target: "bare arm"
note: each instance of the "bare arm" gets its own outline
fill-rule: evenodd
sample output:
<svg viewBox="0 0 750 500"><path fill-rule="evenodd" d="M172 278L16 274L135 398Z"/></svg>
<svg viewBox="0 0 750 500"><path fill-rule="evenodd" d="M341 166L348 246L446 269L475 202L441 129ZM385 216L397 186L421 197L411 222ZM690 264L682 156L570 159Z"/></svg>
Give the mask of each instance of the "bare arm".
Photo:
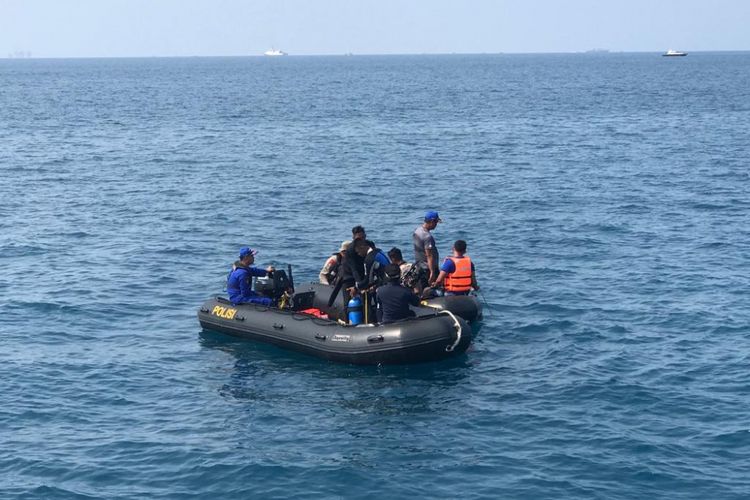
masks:
<svg viewBox="0 0 750 500"><path fill-rule="evenodd" d="M333 259L329 257L326 261L323 267L319 273L319 280L321 284L330 284L327 276L331 269L333 264Z"/></svg>
<svg viewBox="0 0 750 500"><path fill-rule="evenodd" d="M434 269L438 267L435 261L434 253L432 248L428 249L426 252L426 258L429 271L429 281L431 284L434 278L435 278L434 273Z"/></svg>
<svg viewBox="0 0 750 500"><path fill-rule="evenodd" d="M446 272L441 270L437 278L434 283L434 286L438 286L442 284L447 274Z"/></svg>

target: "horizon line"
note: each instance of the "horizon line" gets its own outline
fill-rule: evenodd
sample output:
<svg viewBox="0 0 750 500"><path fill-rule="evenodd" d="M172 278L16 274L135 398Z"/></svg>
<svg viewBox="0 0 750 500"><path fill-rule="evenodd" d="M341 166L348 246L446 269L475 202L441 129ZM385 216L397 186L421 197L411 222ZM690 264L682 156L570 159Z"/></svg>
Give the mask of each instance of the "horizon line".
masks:
<svg viewBox="0 0 750 500"><path fill-rule="evenodd" d="M292 54L288 53L282 56L268 56L262 53L245 54L207 55L133 55L99 56L86 55L72 56L24 56L11 53L5 56L0 56L2 60L59 59L129 59L152 58L248 58L323 57L388 56L458 56L529 55L566 55L585 54L594 55L617 54L663 54L665 50L640 50L636 51L600 49L586 49L588 50L570 51L511 52L415 52L393 53L361 53L345 52L302 54ZM748 52L750 49L718 49L714 50L687 50L686 53L725 53ZM22 53L25 51L18 51L15 53ZM29 50L27 53L32 54Z"/></svg>

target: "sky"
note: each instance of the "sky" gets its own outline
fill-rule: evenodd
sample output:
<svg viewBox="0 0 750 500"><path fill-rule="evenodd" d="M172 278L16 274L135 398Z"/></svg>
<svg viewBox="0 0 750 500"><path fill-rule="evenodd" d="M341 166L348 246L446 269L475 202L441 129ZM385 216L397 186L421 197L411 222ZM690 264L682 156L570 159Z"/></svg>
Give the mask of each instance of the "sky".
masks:
<svg viewBox="0 0 750 500"><path fill-rule="evenodd" d="M258 55L274 46L292 55L369 54L579 52L594 49L634 52L649 51L661 52L671 48L686 51L750 50L750 0L332 0L0 0L0 57L29 53L34 57L237 56Z"/></svg>

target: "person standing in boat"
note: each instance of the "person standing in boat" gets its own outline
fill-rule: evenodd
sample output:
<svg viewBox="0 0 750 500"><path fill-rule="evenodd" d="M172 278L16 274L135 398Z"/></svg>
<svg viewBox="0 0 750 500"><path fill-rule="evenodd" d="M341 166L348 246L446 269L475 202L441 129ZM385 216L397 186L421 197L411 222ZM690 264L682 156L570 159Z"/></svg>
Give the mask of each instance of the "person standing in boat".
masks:
<svg viewBox="0 0 750 500"><path fill-rule="evenodd" d="M363 226L359 225L352 228L352 243L345 252L340 270L340 276L343 282L342 288L352 293L356 282L364 280L364 257L359 256L355 250L355 245L358 240L366 240L366 232Z"/></svg>
<svg viewBox="0 0 750 500"><path fill-rule="evenodd" d="M401 285L400 281L401 277L401 271L398 265L393 263L386 266L384 272L386 283L378 288L376 293L378 308L378 313L381 323L390 323L415 316L415 312L410 309L410 305L417 306L421 303L418 296L410 290Z"/></svg>
<svg viewBox="0 0 750 500"><path fill-rule="evenodd" d="M355 293L363 294L365 311L365 317L369 319L374 311L376 311L375 291L377 287L383 284L384 280L384 270L386 265L391 264L388 258L371 240L361 239L353 242L354 250L359 257L363 259L363 278L355 283Z"/></svg>
<svg viewBox="0 0 750 500"><path fill-rule="evenodd" d="M423 224L416 228L413 234L413 241L415 257L414 264L424 271L424 277L422 281L422 288L427 287L437 279L439 272L439 256L434 237L432 236L431 231L437 227L438 223L442 222L437 211L428 211L425 215Z"/></svg>
<svg viewBox="0 0 750 500"><path fill-rule="evenodd" d="M463 240L456 240L453 246L453 255L446 258L441 266L439 275L434 284L436 288L444 283L445 295L467 295L472 289L478 291L480 288L477 282L475 268L474 264L466 253L467 243Z"/></svg>
<svg viewBox="0 0 750 500"><path fill-rule="evenodd" d="M362 240L366 239L366 232L364 226L358 225L352 228L352 242L344 253L336 280L334 288L328 300L328 307L332 306L335 301L340 291L341 292L342 302L343 320L348 322L348 303L350 299L356 295L356 283L363 280L364 258L360 257L354 250L355 244L358 240Z"/></svg>
<svg viewBox="0 0 750 500"><path fill-rule="evenodd" d="M356 282L357 289L361 291L367 290L372 291L378 286L383 283L385 266L391 263L389 259L384 252L375 246L374 242L367 240L357 240L355 243L355 251L359 257L363 258L364 262L363 273L363 279Z"/></svg>
<svg viewBox="0 0 750 500"><path fill-rule="evenodd" d="M257 293L252 288L252 280L253 276L259 277L272 276L274 271L273 265L264 270L260 268L252 266L257 251L247 247L240 248L239 261L234 264L233 269L228 276L227 285L227 291L231 303L235 305L245 303L255 303L270 306L272 305L272 299L268 297L264 297Z"/></svg>
<svg viewBox="0 0 750 500"><path fill-rule="evenodd" d="M336 278L341 270L341 265L345 254L352 242L348 240L341 243L339 251L331 255L326 261L319 274L319 279L321 284L330 285L334 283Z"/></svg>

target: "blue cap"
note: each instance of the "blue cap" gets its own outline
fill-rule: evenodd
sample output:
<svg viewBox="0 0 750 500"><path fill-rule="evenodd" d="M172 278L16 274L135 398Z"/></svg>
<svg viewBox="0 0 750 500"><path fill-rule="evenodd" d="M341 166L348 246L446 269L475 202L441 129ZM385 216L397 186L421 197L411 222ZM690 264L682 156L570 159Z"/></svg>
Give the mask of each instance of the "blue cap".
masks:
<svg viewBox="0 0 750 500"><path fill-rule="evenodd" d="M437 211L426 211L424 219L427 223L427 221L433 221L435 220L439 222L442 222Z"/></svg>
<svg viewBox="0 0 750 500"><path fill-rule="evenodd" d="M243 247L240 249L239 258L241 259L245 258L248 255L253 255L253 256L257 254L257 250L255 250L249 247Z"/></svg>

